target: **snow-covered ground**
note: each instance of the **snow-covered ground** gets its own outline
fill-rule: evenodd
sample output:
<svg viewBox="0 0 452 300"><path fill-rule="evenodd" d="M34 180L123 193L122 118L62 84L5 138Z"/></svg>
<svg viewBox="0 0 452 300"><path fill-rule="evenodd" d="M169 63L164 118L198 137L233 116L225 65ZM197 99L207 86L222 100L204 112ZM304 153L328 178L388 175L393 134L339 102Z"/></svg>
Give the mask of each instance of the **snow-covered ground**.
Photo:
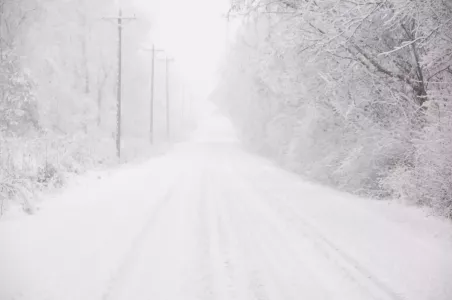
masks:
<svg viewBox="0 0 452 300"><path fill-rule="evenodd" d="M91 176L72 185L60 195L46 201L37 215L5 218L0 223L0 299L57 300L224 299L365 299L452 300L452 226L446 221L427 216L419 209L403 207L394 203L363 200L303 181L295 175L281 170L271 162L243 151L235 141L232 129L225 119L206 118L194 137L195 142L179 144L167 155L153 159L141 165L122 169L108 174Z"/></svg>

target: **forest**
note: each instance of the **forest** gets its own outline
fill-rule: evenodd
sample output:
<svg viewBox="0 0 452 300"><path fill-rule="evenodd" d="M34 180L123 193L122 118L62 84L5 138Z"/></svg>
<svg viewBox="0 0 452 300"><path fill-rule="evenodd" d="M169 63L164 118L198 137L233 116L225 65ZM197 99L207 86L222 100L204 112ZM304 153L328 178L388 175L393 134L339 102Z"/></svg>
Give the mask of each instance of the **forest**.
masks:
<svg viewBox="0 0 452 300"><path fill-rule="evenodd" d="M452 94L452 3L447 0L276 0L234 0L226 17L241 21L220 71L221 79L211 96L212 100L226 111L238 129L241 139L248 148L273 159L286 168L310 180L361 196L379 199L397 199L403 203L429 207L441 215L452 217L452 106L449 101ZM28 211L33 209L28 200L36 197L35 192L63 185L69 174L79 174L99 166L115 166L118 162L115 150L117 130L117 23L108 17L118 15L115 2L107 0L80 0L68 1L46 0L0 0L0 202L2 212L9 198L17 199ZM122 149L124 162L145 157L157 147L149 143L149 104L150 54L142 49L152 27L152 19L132 3L123 7L125 14L136 17L124 26L123 63ZM166 142L164 93L162 88L155 104L155 136L160 147ZM157 85L164 86L164 65L157 65Z"/></svg>
<svg viewBox="0 0 452 300"><path fill-rule="evenodd" d="M240 19L242 23L222 71L223 80L211 98L228 112L249 148L276 160L285 167L300 174L307 179L361 196L379 199L397 199L403 203L432 208L436 214L452 217L452 104L452 2L445 0L256 0L250 1L238 0L234 2L228 15L231 20Z"/></svg>

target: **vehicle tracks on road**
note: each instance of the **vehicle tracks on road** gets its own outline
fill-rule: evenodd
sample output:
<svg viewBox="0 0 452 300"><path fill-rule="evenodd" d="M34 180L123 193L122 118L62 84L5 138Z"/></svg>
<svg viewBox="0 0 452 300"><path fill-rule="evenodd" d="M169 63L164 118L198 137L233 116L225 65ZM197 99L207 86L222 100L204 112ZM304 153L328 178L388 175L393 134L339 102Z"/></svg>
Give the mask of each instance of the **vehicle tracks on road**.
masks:
<svg viewBox="0 0 452 300"><path fill-rule="evenodd" d="M291 231L310 241L318 252L337 268L366 294L368 299L381 300L408 300L394 291L364 266L337 246L318 230L294 207L284 202L284 198L278 196L253 182L249 177L244 176L243 178L256 192L259 196L260 202L267 206L267 210L276 216L278 215L280 220L287 224L286 229L289 233Z"/></svg>
<svg viewBox="0 0 452 300"><path fill-rule="evenodd" d="M129 251L125 254L124 258L118 268L113 272L108 285L104 294L102 298L104 300L110 300L112 291L115 286L122 278L122 277L127 275L127 269L134 261L137 252L141 251L143 243L147 236L149 232L156 222L159 214L169 203L177 191L176 188L178 182L182 179L184 175L182 174L177 177L177 178L168 188L161 200L157 201L154 205L152 205L149 211L149 218L137 235L134 240L131 246Z"/></svg>

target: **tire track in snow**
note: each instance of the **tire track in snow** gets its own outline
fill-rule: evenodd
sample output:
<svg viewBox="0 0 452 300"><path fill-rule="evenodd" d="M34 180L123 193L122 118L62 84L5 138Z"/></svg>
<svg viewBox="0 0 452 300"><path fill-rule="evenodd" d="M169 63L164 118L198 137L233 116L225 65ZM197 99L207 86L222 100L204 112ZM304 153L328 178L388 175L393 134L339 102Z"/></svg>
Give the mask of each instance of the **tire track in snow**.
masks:
<svg viewBox="0 0 452 300"><path fill-rule="evenodd" d="M237 290L234 282L233 265L233 260L230 255L231 237L231 233L227 230L224 217L225 212L222 206L223 200L223 196L221 188L225 183L220 172L217 171L214 165L209 165L204 172L203 179L202 198L200 202L200 209L202 217L205 223L206 247L205 267L210 275L208 290L211 296L207 299L237 299Z"/></svg>
<svg viewBox="0 0 452 300"><path fill-rule="evenodd" d="M249 279L246 273L247 269L244 267L247 266L246 260L240 250L241 243L239 243L237 230L233 226L234 221L232 216L234 215L231 211L231 202L233 198L230 185L228 185L229 179L221 178L221 185L216 186L217 190L218 201L217 203L218 223L220 235L220 249L225 271L224 271L227 277L227 286L230 297L229 299L250 299L248 292L249 292L247 283Z"/></svg>
<svg viewBox="0 0 452 300"><path fill-rule="evenodd" d="M197 238L199 243L199 250L197 254L197 260L200 266L198 272L198 280L195 282L202 286L200 287L199 298L208 300L213 298L214 293L213 286L213 274L211 273L212 269L209 261L205 259L209 256L209 246L211 242L209 234L209 225L207 217L207 198L206 187L200 189L199 200L197 204L197 214L199 222L198 234ZM204 182L206 177L205 171L203 172L200 178L200 182Z"/></svg>
<svg viewBox="0 0 452 300"><path fill-rule="evenodd" d="M309 223L302 219L301 214L296 214L292 208L286 207L285 215L293 213L292 222L296 224L297 229L305 235L311 238L321 250L323 255L329 258L331 262L335 264L340 268L354 281L369 293L369 295L373 297L373 299L404 300L405 298L399 295L386 285L367 269L357 261L336 246L323 235L315 229Z"/></svg>
<svg viewBox="0 0 452 300"><path fill-rule="evenodd" d="M398 294L380 280L361 264L335 245L309 223L300 213L296 213L294 208L288 205L283 205L280 197L276 196L254 183L249 178L243 177L249 185L253 187L263 200L262 203L268 206L269 210L279 214L281 220L292 226L287 226L288 230L296 228L299 233L304 237L310 240L323 256L329 260L334 265L338 268L352 281L364 291L373 299L378 300L406 300L404 297Z"/></svg>
<svg viewBox="0 0 452 300"><path fill-rule="evenodd" d="M249 239L250 227L242 221L246 216L246 212L241 213L242 207L236 205L235 199L240 196L240 192L233 183L235 178L226 175L228 168L223 168L217 165L218 169L211 168L206 184L206 209L208 221L211 255L209 259L213 273L212 282L213 286L211 299L266 300L273 299L267 293L262 274L261 265L255 258L257 250L261 248L257 240Z"/></svg>
<svg viewBox="0 0 452 300"><path fill-rule="evenodd" d="M222 255L220 243L220 223L218 211L218 204L219 198L215 191L215 181L213 180L217 178L213 169L208 171L210 176L205 176L205 192L203 202L204 200L204 212L206 220L206 225L208 229L208 252L209 266L212 273L211 284L212 282L212 291L215 297L213 298L220 300L225 300L230 298L229 290L227 286L228 277L224 268L224 256Z"/></svg>
<svg viewBox="0 0 452 300"><path fill-rule="evenodd" d="M232 223L232 225L239 241L239 244L241 257L240 261L246 274L246 285L242 287L247 290L243 292L248 296L241 299L267 300L274 299L286 299L276 294L270 295L276 291L275 281L268 278L269 271L267 258L264 253L266 245L263 239L257 234L263 228L256 228L256 220L253 216L253 211L246 204L247 200L240 185L234 184L233 186L236 194L232 197L230 202L232 213L235 217Z"/></svg>
<svg viewBox="0 0 452 300"><path fill-rule="evenodd" d="M167 206L176 191L177 184L183 177L183 175L179 175L178 179L169 186L167 191L164 195L163 198L151 207L149 213L149 218L142 229L137 235L134 240L131 246L129 251L124 255L124 258L117 269L113 272L111 276L105 292L102 298L104 300L110 299L113 289L118 282L120 282L123 276L126 276L127 272L127 268L132 264L137 252L141 249L143 243L148 233L154 225L160 212Z"/></svg>
<svg viewBox="0 0 452 300"><path fill-rule="evenodd" d="M231 240L236 240L235 248L232 247L237 268L233 278L238 286L236 299L247 300L251 299L255 300L288 299L285 292L281 287L281 279L272 276L274 264L268 263L274 260L274 256L268 254L268 232L264 231L262 224L256 216L252 206L249 204L247 191L241 182L237 178L237 169L230 166L223 169L222 185L218 187L218 193L221 191L223 207L220 213L228 217L224 224L229 230Z"/></svg>
<svg viewBox="0 0 452 300"><path fill-rule="evenodd" d="M251 254L254 261L255 271L252 276L252 285L256 292L256 299L297 299L302 295L309 295L310 299L331 299L331 295L322 284L323 284L312 270L312 263L308 263L306 260L300 260L303 254L303 249L298 249L298 253L292 249L293 245L294 239L285 238L285 234L280 231L265 214L261 213L259 208L253 199L257 196L244 185L242 187L240 206L244 209L241 211L242 225L242 231L247 230L248 236L244 236L243 243L247 242L254 245L251 249Z"/></svg>

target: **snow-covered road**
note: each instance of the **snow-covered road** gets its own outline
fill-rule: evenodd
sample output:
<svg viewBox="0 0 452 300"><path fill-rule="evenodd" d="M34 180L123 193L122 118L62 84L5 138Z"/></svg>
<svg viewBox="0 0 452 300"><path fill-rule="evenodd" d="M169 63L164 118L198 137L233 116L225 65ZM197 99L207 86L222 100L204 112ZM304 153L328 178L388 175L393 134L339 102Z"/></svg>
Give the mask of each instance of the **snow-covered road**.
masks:
<svg viewBox="0 0 452 300"><path fill-rule="evenodd" d="M295 175L284 171L266 160L243 151L232 139L212 140L207 132L198 132L196 141L175 146L171 152L140 167L121 170L100 181L85 184L82 188L74 186L57 199L48 202L37 216L0 221L0 237L2 245L0 252L0 289L16 294L14 299L41 300L115 300L168 299L172 300L211 299L321 299L452 300L452 225L435 218L427 218L420 210L382 202L359 199L305 182Z"/></svg>

